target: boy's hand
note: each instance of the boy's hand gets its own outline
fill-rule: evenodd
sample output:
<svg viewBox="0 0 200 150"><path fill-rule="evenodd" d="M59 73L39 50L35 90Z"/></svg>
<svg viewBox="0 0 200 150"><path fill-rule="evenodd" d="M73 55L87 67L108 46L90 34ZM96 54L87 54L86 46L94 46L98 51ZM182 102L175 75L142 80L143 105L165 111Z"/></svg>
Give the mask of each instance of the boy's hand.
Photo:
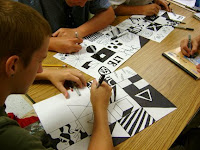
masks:
<svg viewBox="0 0 200 150"><path fill-rule="evenodd" d="M51 37L50 40L49 50L53 50L61 53L72 53L77 52L82 49L82 46L80 45L83 41L82 39L78 38L74 38L58 37Z"/></svg>
<svg viewBox="0 0 200 150"><path fill-rule="evenodd" d="M169 6L168 5L169 3L165 0L157 0L154 2L163 8L163 9L169 12L171 12L171 10Z"/></svg>
<svg viewBox="0 0 200 150"><path fill-rule="evenodd" d="M157 15L159 11L161 8L159 5L155 4L151 4L147 5L144 5L143 8L143 15L150 16Z"/></svg>
<svg viewBox="0 0 200 150"><path fill-rule="evenodd" d="M199 42L197 38L193 39L192 40L192 49L191 51L188 47L188 39L186 39L182 40L180 44L181 50L181 51L183 54L184 55L188 57L189 57L194 54L194 53L198 51L199 43L197 42Z"/></svg>
<svg viewBox="0 0 200 150"><path fill-rule="evenodd" d="M105 82L103 82L99 88L97 88L97 84L98 84L96 80L93 80L93 82L91 88L91 101L93 108L93 112L96 113L106 112L107 114L107 109L111 95L112 88Z"/></svg>
<svg viewBox="0 0 200 150"><path fill-rule="evenodd" d="M63 93L63 94L67 99L69 96L69 95L66 88L65 89L64 84L66 80L75 82L81 89L82 87L86 86L86 82L84 77L82 73L79 70L75 69L45 69L45 70L47 73L48 77L47 77L58 90Z"/></svg>

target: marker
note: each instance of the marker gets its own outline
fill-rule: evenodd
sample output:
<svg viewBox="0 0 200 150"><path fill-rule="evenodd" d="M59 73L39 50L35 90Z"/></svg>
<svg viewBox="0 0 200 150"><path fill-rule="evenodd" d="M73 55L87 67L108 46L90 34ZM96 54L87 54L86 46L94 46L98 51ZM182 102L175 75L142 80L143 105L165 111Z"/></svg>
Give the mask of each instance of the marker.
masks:
<svg viewBox="0 0 200 150"><path fill-rule="evenodd" d="M172 27L180 29L189 30L193 31L195 29L191 28L185 27L176 26L172 26Z"/></svg>
<svg viewBox="0 0 200 150"><path fill-rule="evenodd" d="M188 47L190 50L191 52L192 50L192 44L191 35L188 35ZM198 52L193 53L195 54L189 56L189 58L195 58L198 54Z"/></svg>
<svg viewBox="0 0 200 150"><path fill-rule="evenodd" d="M73 88L76 92L78 95L79 96L81 96L81 94L79 90L75 85Z"/></svg>
<svg viewBox="0 0 200 150"><path fill-rule="evenodd" d="M80 95L81 97L81 94L78 88L76 87L74 82L71 82L72 86L71 84L73 90L75 90L79 97Z"/></svg>
<svg viewBox="0 0 200 150"><path fill-rule="evenodd" d="M191 37L191 35L188 35L188 47L191 51L192 50Z"/></svg>
<svg viewBox="0 0 200 150"><path fill-rule="evenodd" d="M67 67L67 65L54 64L42 64L43 67Z"/></svg>
<svg viewBox="0 0 200 150"><path fill-rule="evenodd" d="M127 31L126 31L122 33L112 37L111 40L114 40L122 36L123 36L129 32Z"/></svg>
<svg viewBox="0 0 200 150"><path fill-rule="evenodd" d="M99 87L99 85L100 87L105 77L105 75L101 75L100 79L99 77L99 81L97 87L98 89Z"/></svg>
<svg viewBox="0 0 200 150"><path fill-rule="evenodd" d="M73 88L71 87L68 88L73 92Z"/></svg>

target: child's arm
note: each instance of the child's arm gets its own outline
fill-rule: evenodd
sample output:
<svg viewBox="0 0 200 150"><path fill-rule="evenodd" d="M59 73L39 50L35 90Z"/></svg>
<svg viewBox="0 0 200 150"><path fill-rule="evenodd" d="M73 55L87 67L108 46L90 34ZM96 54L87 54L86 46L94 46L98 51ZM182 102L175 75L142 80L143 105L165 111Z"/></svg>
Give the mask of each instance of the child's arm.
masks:
<svg viewBox="0 0 200 150"><path fill-rule="evenodd" d="M152 4L140 6L132 6L121 4L123 5L119 5L116 9L114 9L116 15L131 15L135 14L136 15L144 15L148 16L157 15L159 11L161 8L160 6L156 4Z"/></svg>
<svg viewBox="0 0 200 150"><path fill-rule="evenodd" d="M64 28L60 29L53 34L53 36L56 36L61 37L59 36L66 37L74 37L75 32L77 32L80 39L81 38L82 38L89 35L101 30L102 29L103 29L113 22L115 18L114 12L112 8L113 7L109 7L109 8L105 10L98 13L88 21L80 26L76 28L71 29L67 28Z"/></svg>
<svg viewBox="0 0 200 150"><path fill-rule="evenodd" d="M98 81L94 80L91 89L91 102L93 107L94 117L94 121L93 130L88 150L112 150L114 149L113 145L110 131L108 121L107 109L109 102L109 101L111 94L111 88L112 87L108 86L104 81L98 89L97 86L97 82Z"/></svg>

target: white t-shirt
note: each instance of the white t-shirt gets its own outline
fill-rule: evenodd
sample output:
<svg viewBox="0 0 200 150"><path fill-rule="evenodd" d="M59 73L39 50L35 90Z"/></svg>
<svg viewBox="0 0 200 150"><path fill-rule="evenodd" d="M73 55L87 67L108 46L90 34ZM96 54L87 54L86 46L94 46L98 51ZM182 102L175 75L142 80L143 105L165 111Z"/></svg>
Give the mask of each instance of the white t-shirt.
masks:
<svg viewBox="0 0 200 150"><path fill-rule="evenodd" d="M115 8L119 5L123 4L136 6L149 4L154 0L109 0L111 4L113 7L114 8Z"/></svg>

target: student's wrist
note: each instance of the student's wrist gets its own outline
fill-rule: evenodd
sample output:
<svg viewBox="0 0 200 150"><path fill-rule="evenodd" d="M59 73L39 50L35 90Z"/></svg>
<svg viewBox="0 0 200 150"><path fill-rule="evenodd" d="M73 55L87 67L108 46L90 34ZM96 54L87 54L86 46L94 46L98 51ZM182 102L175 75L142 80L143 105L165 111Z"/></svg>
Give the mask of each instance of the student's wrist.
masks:
<svg viewBox="0 0 200 150"><path fill-rule="evenodd" d="M56 37L51 37L50 40L48 49L51 50L55 50L56 49L55 46L56 43L55 42Z"/></svg>
<svg viewBox="0 0 200 150"><path fill-rule="evenodd" d="M77 31L79 38L85 38L83 37L87 36L86 30L85 30L80 26L74 29L76 33Z"/></svg>
<svg viewBox="0 0 200 150"><path fill-rule="evenodd" d="M95 109L94 107L93 110L94 115L99 116L107 116L107 109L105 108L100 108L98 105Z"/></svg>

